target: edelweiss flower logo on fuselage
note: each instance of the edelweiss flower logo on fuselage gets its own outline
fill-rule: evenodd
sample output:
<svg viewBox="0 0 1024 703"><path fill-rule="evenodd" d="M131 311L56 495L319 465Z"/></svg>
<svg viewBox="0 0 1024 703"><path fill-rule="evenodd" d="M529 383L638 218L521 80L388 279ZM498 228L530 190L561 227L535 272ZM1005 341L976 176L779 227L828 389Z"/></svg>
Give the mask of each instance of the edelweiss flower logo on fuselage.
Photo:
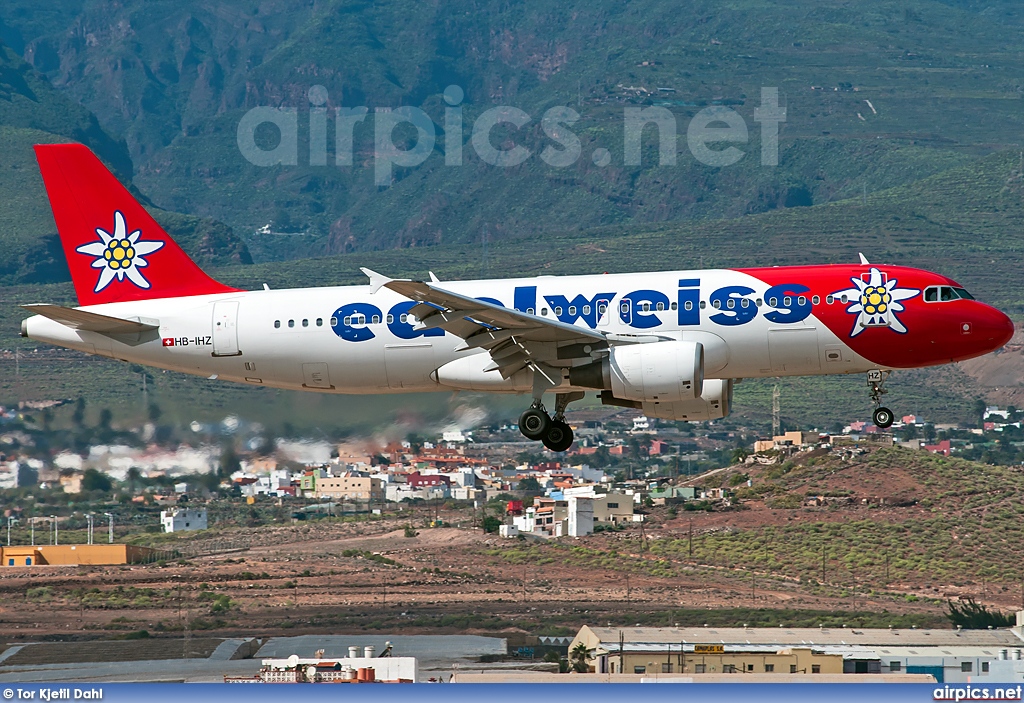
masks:
<svg viewBox="0 0 1024 703"><path fill-rule="evenodd" d="M906 310L901 301L912 298L920 293L919 289L898 288L898 281L894 279L887 280L878 268L871 267L867 282L859 278L850 278L855 287L835 292L831 295L835 300L844 304L850 303L845 312L857 315L850 337L856 336L868 327L887 327L901 334L906 333L907 329L896 315Z"/></svg>
<svg viewBox="0 0 1024 703"><path fill-rule="evenodd" d="M98 292L106 288L115 278L121 282L126 278L135 285L144 289L150 288L150 284L139 269L149 266L144 257L164 247L164 242L140 240L142 230L136 230L128 234L124 215L117 210L114 214L114 230L112 234L100 228L95 229L100 241L83 245L76 248L78 253L94 257L91 267L102 270L93 292Z"/></svg>

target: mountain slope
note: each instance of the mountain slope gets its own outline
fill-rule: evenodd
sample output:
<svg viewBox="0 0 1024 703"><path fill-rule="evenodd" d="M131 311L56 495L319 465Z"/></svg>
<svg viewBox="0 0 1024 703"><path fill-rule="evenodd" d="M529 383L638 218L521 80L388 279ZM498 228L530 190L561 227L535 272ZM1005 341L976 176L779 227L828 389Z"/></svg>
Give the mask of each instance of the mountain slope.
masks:
<svg viewBox="0 0 1024 703"><path fill-rule="evenodd" d="M26 0L8 0L0 16L34 65L128 141L145 190L162 206L222 219L246 234L269 222L308 232L306 238L249 239L262 258L288 258L349 251L516 239L550 231L685 219L736 217L795 204L820 203L909 182L1014 142L1022 124L1020 30L1012 2L869 1L853 8L839 2L745 0L729 5L702 0L679 3L660 0L569 2L550 7L461 0L440 4L322 0L300 6L275 0L253 3L131 0L113 5L95 0L59 0L45 14ZM423 107L438 126L438 143L423 166L395 171L395 183L383 191L373 183L373 129L369 119L356 129L356 165L351 169L308 164L308 90L315 85L327 87L328 106ZM441 91L451 83L464 88L466 128L491 105L516 105L534 117L529 126L495 135L495 144L514 139L532 149L534 157L512 170L483 165L463 134L465 163L459 168L444 167ZM300 163L296 167L258 168L243 160L234 141L238 120L257 104L298 109ZM697 162L686 149L686 126L696 111L713 104L731 105L744 117L750 132L746 158L734 167L712 169ZM657 167L653 142L645 145L643 166L623 165L622 109L627 105L667 106L677 115L679 160L676 166ZM535 156L548 141L537 124L544 109L568 104L583 115L573 130L581 137L582 158L568 168L549 168ZM759 166L760 133L754 117L762 86L777 86L788 111L780 166ZM611 150L611 166L596 167L591 157L598 147Z"/></svg>

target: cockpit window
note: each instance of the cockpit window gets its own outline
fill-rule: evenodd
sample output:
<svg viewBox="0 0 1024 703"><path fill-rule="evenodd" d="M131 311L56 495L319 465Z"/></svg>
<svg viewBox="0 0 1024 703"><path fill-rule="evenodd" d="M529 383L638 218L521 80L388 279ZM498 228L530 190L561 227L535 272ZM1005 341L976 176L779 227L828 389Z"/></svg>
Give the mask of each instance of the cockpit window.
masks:
<svg viewBox="0 0 1024 703"><path fill-rule="evenodd" d="M925 302L946 302L960 299L971 300L975 299L969 292L962 288L949 286L932 286L925 289L924 294L924 298Z"/></svg>

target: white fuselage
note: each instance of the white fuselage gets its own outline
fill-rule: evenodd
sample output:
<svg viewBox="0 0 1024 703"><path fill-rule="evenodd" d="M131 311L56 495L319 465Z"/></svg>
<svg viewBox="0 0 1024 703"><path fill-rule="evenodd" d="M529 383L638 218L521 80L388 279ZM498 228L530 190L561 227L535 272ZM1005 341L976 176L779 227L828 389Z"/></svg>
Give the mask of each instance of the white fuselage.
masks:
<svg viewBox="0 0 1024 703"><path fill-rule="evenodd" d="M389 289L356 286L254 291L95 305L83 309L109 316L159 324L159 331L133 339L75 330L38 315L25 322L24 331L30 338L82 351L186 373L276 388L357 394L428 391L460 388L508 392L528 392L531 383L521 374L506 381L496 371L484 372L489 356L478 349L458 351L463 340L437 329L425 334L403 315L414 303ZM765 317L767 284L742 272L727 270L691 271L444 282L448 290L614 335L655 335L661 338L702 342L705 352L705 377L713 379L864 372L880 366L860 356L812 315L791 324L772 323ZM754 290L742 311L713 308L712 293L737 284ZM436 370L471 354L479 358L450 368L471 369L457 379ZM782 341L769 348L769 332L783 331ZM741 324L722 324L711 319L727 320L741 314L747 319Z"/></svg>

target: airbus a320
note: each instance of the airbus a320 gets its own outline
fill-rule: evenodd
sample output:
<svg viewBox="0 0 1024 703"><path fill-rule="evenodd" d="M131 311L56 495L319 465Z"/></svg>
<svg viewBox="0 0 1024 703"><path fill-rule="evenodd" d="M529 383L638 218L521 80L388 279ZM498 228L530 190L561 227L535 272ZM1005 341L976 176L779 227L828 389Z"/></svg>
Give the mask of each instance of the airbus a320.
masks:
<svg viewBox="0 0 1024 703"><path fill-rule="evenodd" d="M247 291L220 284L202 271L87 148L76 143L34 147L80 306L24 305L34 316L22 321L22 336L92 354L248 385L330 393L373 394L454 389L531 395L532 401L518 422L523 435L557 452L570 449L574 435L564 416L567 405L596 390L604 404L641 409L648 417L692 421L722 418L730 412L734 382L743 378L867 373L876 426L892 426L894 414L880 403L890 371L952 363L996 351L1012 337L1014 325L1002 311L976 300L962 285L943 275L909 267L871 264L862 255L860 264L680 271L456 281L394 279L367 269L368 285ZM543 400L554 395L554 415L546 410Z"/></svg>

